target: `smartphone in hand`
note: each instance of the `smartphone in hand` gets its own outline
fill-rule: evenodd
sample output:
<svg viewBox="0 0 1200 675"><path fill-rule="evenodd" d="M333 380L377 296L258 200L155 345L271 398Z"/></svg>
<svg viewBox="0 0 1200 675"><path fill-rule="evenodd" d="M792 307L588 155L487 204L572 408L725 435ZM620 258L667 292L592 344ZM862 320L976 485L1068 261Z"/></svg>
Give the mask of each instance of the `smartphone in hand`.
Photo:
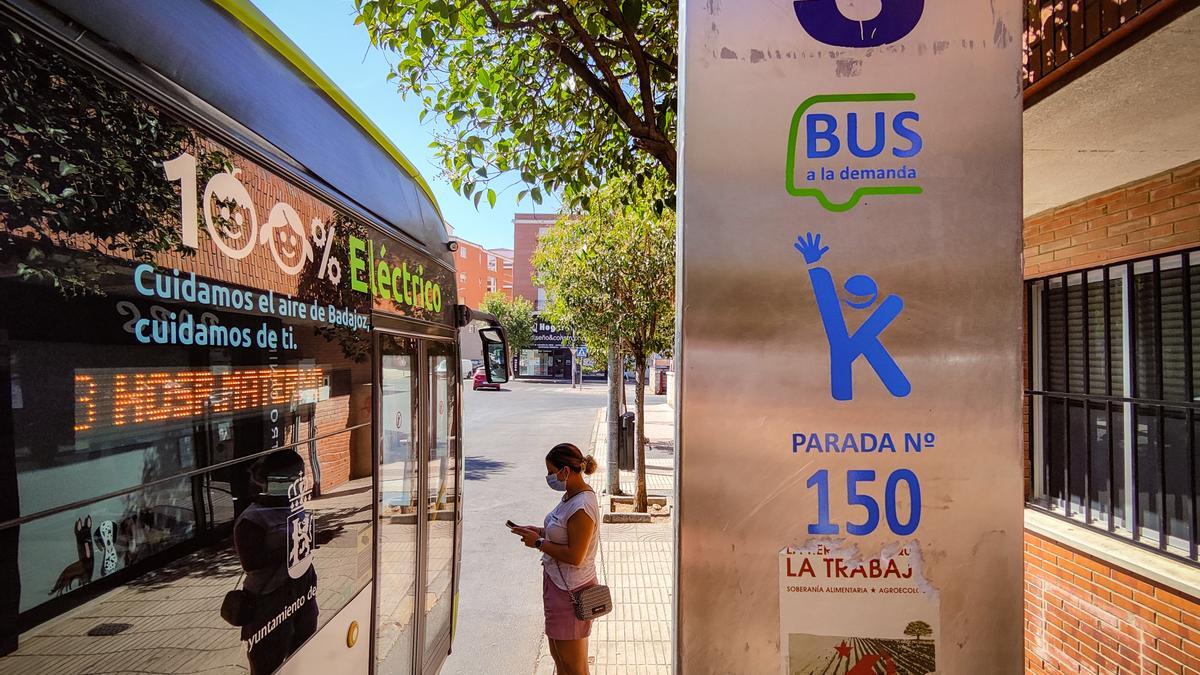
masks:
<svg viewBox="0 0 1200 675"><path fill-rule="evenodd" d="M506 520L505 524L508 528L513 529L517 528L518 526L510 520Z"/></svg>

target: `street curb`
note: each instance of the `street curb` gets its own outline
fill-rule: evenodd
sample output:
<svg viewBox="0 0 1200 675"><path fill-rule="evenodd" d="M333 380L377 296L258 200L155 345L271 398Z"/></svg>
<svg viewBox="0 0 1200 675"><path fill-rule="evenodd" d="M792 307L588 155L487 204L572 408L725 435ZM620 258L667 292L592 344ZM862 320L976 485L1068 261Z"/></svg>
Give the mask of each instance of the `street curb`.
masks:
<svg viewBox="0 0 1200 675"><path fill-rule="evenodd" d="M600 487L597 494L602 495L607 493L607 447L604 457L596 457L596 453L601 430L606 424L607 411L606 407L602 407L597 410L596 419L594 423L589 445L588 454L592 455L597 461L597 471L593 475L599 477L603 476L599 481Z"/></svg>

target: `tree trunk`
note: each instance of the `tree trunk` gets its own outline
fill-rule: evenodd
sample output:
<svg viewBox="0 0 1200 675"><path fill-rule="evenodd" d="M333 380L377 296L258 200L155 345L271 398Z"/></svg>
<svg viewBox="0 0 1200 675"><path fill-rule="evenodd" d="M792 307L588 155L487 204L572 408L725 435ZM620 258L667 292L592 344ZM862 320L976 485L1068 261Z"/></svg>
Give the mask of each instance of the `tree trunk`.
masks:
<svg viewBox="0 0 1200 675"><path fill-rule="evenodd" d="M626 398L626 394L624 378L624 356L618 353L618 381L620 382L619 393L619 404L623 410L627 407Z"/></svg>
<svg viewBox="0 0 1200 675"><path fill-rule="evenodd" d="M620 367L621 362L619 353L615 342L608 347L608 408L607 412L608 426L607 431L608 435L607 478L608 494L613 495L622 494L619 481L618 452L619 434L620 430L619 417L621 411L620 402L621 392L623 388L623 374Z"/></svg>
<svg viewBox="0 0 1200 675"><path fill-rule="evenodd" d="M635 398L636 418L635 447L636 467L636 484L635 511L641 513L648 513L648 504L646 483L644 422L645 408L645 388L646 358L644 354L635 354L635 367L637 368Z"/></svg>

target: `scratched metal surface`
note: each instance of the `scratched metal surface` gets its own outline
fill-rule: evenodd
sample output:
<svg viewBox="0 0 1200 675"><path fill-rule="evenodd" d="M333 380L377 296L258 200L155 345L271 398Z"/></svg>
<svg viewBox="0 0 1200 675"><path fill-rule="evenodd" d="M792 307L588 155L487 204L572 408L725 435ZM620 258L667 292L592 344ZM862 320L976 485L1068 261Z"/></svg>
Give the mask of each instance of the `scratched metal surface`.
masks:
<svg viewBox="0 0 1200 675"><path fill-rule="evenodd" d="M942 673L1019 673L1022 662L1022 521L1020 195L1021 166L1019 61L1020 3L1015 0L956 2L929 0L919 26L896 44L871 50L821 46L801 29L789 1L685 0L683 10L683 98L679 318L676 668L683 673L766 673L780 670L778 551L805 542L817 505L805 482L814 470L875 469L881 477L902 466L919 474L924 500L922 524L912 538L923 553L925 578L939 593L938 669ZM784 185L789 126L794 110L811 95L867 92L915 92L924 148L909 164L918 168L923 195L868 197L847 213L830 213L812 198L790 196ZM854 366L853 401L831 399L830 353L803 257L791 246L798 234L820 232L829 251L821 262L839 284L853 274L870 274L883 295L899 295L905 306L881 338L913 386L908 397L893 397L862 358ZM919 455L814 456L791 452L792 433L932 431L937 446ZM881 527L870 537L846 537L868 554L901 539ZM834 523L861 518L843 499L831 499ZM854 158L837 158L838 165L861 166Z"/></svg>

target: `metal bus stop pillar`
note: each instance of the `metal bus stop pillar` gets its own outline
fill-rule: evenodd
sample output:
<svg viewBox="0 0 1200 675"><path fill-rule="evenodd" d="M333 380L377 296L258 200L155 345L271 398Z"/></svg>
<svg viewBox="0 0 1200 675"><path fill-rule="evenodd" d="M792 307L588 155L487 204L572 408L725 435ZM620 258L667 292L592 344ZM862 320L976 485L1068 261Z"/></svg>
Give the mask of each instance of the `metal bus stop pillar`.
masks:
<svg viewBox="0 0 1200 675"><path fill-rule="evenodd" d="M682 13L681 129L677 445L678 469L675 667L678 673L772 672L1017 673L1022 665L1021 172L1020 2L924 2L920 0L759 2L684 0Z"/></svg>

